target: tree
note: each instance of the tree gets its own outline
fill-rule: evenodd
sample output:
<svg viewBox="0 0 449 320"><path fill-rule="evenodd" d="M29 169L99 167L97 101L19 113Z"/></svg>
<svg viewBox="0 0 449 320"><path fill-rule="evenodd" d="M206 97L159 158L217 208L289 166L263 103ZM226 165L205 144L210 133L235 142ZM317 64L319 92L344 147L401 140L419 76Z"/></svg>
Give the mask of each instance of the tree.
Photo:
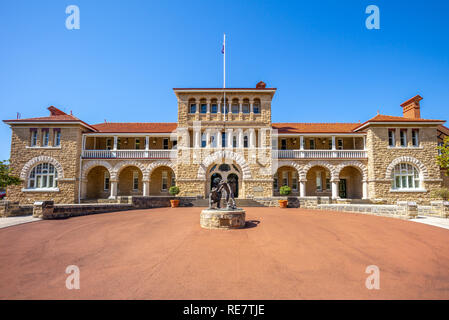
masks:
<svg viewBox="0 0 449 320"><path fill-rule="evenodd" d="M3 189L10 185L19 185L22 181L18 177L11 175L11 170L9 165L9 161L0 161L0 189Z"/></svg>
<svg viewBox="0 0 449 320"><path fill-rule="evenodd" d="M437 162L440 167L446 171L446 175L448 175L449 177L449 136L446 136L442 145L436 148L440 151L438 156L437 157Z"/></svg>

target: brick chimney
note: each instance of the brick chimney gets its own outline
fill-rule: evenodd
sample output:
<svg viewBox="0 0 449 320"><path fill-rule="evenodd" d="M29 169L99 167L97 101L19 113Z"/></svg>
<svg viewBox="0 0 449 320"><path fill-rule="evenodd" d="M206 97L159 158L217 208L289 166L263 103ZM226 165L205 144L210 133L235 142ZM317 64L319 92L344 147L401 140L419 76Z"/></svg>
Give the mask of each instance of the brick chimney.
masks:
<svg viewBox="0 0 449 320"><path fill-rule="evenodd" d="M416 96L408 100L401 104L401 106L403 109L403 117L413 119L417 119L421 118L420 113L420 102L423 98L419 95L416 95Z"/></svg>
<svg viewBox="0 0 449 320"><path fill-rule="evenodd" d="M266 88L266 83L265 83L262 81L261 81L257 83L256 88L258 89L262 89Z"/></svg>

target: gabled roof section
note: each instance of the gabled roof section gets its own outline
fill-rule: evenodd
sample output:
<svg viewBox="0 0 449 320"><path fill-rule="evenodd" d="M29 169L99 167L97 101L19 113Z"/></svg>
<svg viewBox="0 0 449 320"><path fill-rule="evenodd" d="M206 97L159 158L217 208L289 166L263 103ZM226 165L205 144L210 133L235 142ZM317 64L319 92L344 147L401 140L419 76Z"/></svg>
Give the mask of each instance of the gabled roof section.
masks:
<svg viewBox="0 0 449 320"><path fill-rule="evenodd" d="M3 120L4 123L9 124L22 124L37 123L35 124L42 123L77 123L89 129L89 130L96 131L93 127L76 117L71 114L67 114L61 110L53 106L47 108L50 112L50 116L44 117L38 117L21 119Z"/></svg>
<svg viewBox="0 0 449 320"><path fill-rule="evenodd" d="M92 125L98 132L103 133L170 133L176 130L177 126L177 123L118 123L106 122L103 123Z"/></svg>
<svg viewBox="0 0 449 320"><path fill-rule="evenodd" d="M361 124L354 130L356 131L360 130L373 123L419 123L426 124L424 123L431 124L438 124L438 123L442 124L446 122L445 120L428 119L416 118L409 118L397 116L393 116L377 114L376 116Z"/></svg>
<svg viewBox="0 0 449 320"><path fill-rule="evenodd" d="M354 129L361 125L359 123L273 123L272 125L273 129L277 129L279 134L284 134L307 133L354 133Z"/></svg>

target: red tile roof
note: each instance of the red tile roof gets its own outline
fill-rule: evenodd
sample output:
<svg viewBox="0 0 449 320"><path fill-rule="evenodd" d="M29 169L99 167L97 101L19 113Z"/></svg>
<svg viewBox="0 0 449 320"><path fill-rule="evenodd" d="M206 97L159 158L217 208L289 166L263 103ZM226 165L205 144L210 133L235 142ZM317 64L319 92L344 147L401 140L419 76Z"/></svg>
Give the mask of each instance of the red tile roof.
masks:
<svg viewBox="0 0 449 320"><path fill-rule="evenodd" d="M445 127L447 126L442 125L438 127L438 130L444 134L444 135L449 136L449 128Z"/></svg>
<svg viewBox="0 0 449 320"><path fill-rule="evenodd" d="M47 108L50 112L50 116L44 117L38 117L21 119L3 120L3 122L8 123L18 123L37 122L35 123L44 122L60 122L75 123L79 123L85 126L94 131L96 130L88 124L76 117L71 114L67 114L59 109L58 109L53 106L49 106L51 107Z"/></svg>
<svg viewBox="0 0 449 320"><path fill-rule="evenodd" d="M385 115L378 114L378 115L359 125L359 126L356 130L363 127L367 124L369 123L382 122L410 122L414 123L419 122L441 122L445 123L445 120L428 119L416 118L409 118L397 116L393 116Z"/></svg>
<svg viewBox="0 0 449 320"><path fill-rule="evenodd" d="M273 123L272 125L273 129L277 129L279 133L285 133L283 134L292 133L349 133L353 132L356 127L360 126L360 123Z"/></svg>
<svg viewBox="0 0 449 320"><path fill-rule="evenodd" d="M177 129L177 123L115 123L107 122L93 125L91 126L100 132L109 133L170 133Z"/></svg>

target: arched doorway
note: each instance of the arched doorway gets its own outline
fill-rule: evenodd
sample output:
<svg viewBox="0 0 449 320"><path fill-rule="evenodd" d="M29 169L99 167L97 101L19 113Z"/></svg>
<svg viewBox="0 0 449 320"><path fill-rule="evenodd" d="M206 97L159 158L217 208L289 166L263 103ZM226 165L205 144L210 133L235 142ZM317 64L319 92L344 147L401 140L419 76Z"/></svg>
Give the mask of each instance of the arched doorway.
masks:
<svg viewBox="0 0 449 320"><path fill-rule="evenodd" d="M362 185L362 174L358 168L351 166L346 166L340 171L339 178L340 179L339 184L339 198L358 199L362 199L363 194Z"/></svg>
<svg viewBox="0 0 449 320"><path fill-rule="evenodd" d="M88 171L87 178L87 183L86 188L87 188L85 196L86 199L107 199L110 194L110 176L109 172L107 168L103 166L95 166Z"/></svg>
<svg viewBox="0 0 449 320"><path fill-rule="evenodd" d="M323 166L317 165L310 168L307 173L306 178L307 179L306 186L306 196L332 196L331 173L329 169Z"/></svg>
<svg viewBox="0 0 449 320"><path fill-rule="evenodd" d="M234 173L232 173L228 175L227 179L232 189L232 191L234 194L234 198L238 198L239 188L239 180L238 176Z"/></svg>
<svg viewBox="0 0 449 320"><path fill-rule="evenodd" d="M241 189L242 191L242 170L237 164L233 163L230 164L226 163L214 163L208 168L207 175L206 186L205 184L206 190L206 196L208 197L210 193L213 183L214 178L218 177L224 180L232 179L233 182L235 182L234 193L234 197L237 198Z"/></svg>
<svg viewBox="0 0 449 320"><path fill-rule="evenodd" d="M143 175L141 171L138 167L131 165L120 168L118 175L118 195L121 196L142 195L143 186L142 183Z"/></svg>

